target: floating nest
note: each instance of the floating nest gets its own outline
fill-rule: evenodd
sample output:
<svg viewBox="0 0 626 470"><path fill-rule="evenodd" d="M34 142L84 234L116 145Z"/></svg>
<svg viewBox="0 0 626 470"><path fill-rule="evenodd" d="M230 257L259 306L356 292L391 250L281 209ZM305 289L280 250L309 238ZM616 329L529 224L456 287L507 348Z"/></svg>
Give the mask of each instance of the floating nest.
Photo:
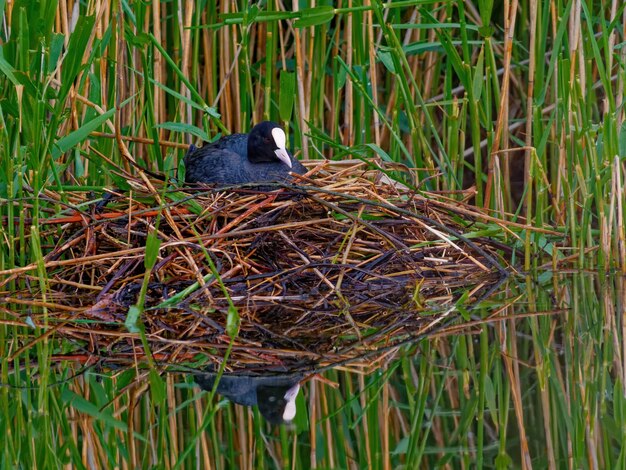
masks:
<svg viewBox="0 0 626 470"><path fill-rule="evenodd" d="M0 295L7 304L29 306L28 324L42 326L45 320L54 333L74 345L72 353L57 356L122 366L144 362L149 356L160 364L176 367L218 365L228 353L228 370L276 369L287 370L344 363L363 357L373 358L408 341L419 339L461 317L454 306L461 303L467 307L486 296L506 274L498 256L506 247L480 234L475 224L486 216L472 207L442 195L416 193L363 163L344 168L326 163L310 163L311 172L292 185L234 187L226 191L207 188L178 188L137 178L129 181L133 190L94 202L85 194L45 195L64 209L40 224L39 232L45 263L0 272ZM27 324L24 313L13 320ZM8 285L24 287L8 293ZM128 315L141 312L136 322ZM132 308L143 303L143 311Z"/></svg>

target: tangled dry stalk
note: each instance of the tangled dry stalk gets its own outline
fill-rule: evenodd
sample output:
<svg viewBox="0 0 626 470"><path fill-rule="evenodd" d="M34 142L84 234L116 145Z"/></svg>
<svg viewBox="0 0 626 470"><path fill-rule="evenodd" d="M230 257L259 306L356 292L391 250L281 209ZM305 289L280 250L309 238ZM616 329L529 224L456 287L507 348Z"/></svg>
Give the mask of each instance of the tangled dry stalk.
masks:
<svg viewBox="0 0 626 470"><path fill-rule="evenodd" d="M6 302L32 305L34 323L41 326L44 309L47 323L56 335L71 341L78 356L126 366L147 357L139 333L130 333L124 324L129 307L136 303L145 277L146 244L151 232L161 241L155 266L150 270L142 322L152 357L162 364L179 365L191 362L220 362L231 341L225 330L229 306L236 306L241 320L239 335L233 340L229 369L289 368L340 363L386 350L412 339L423 337L458 316L453 307L461 296L467 306L486 294L505 273L497 254L504 246L487 238L465 236L483 214L468 206L441 196L424 196L392 182L382 173L362 163L338 169L326 164L317 165L297 184L260 188L242 187L224 191L204 188L180 190L158 184L158 194L150 193L139 179L129 182L136 190L115 196L105 204L94 204L84 195L72 194L65 204L71 208L43 222L40 236L43 241L55 240L42 261L47 274L43 285L34 265L3 272L0 281L0 294ZM9 282L23 286L12 294L5 290ZM59 195L47 194L60 202Z"/></svg>

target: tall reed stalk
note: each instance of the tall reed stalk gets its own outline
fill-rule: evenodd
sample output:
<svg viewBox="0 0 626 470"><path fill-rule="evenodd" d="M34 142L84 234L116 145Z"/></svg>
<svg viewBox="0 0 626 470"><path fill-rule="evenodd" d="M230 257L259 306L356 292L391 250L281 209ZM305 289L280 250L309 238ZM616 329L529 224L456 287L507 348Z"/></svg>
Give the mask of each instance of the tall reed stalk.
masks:
<svg viewBox="0 0 626 470"><path fill-rule="evenodd" d="M626 464L626 356L623 277L583 275L565 279L549 270L566 266L575 270L626 273L624 176L626 149L624 90L626 82L626 7L618 0L395 1L351 0L336 2L142 2L4 1L0 54L0 271L39 261L56 240L37 236L40 221L66 208L72 192L129 187L117 169L133 170L130 157L146 168L176 176L187 145L246 130L267 118L286 125L291 146L301 158L363 159L399 162L412 170L392 175L414 188L449 192L451 198L468 198L498 217L513 223L501 239L517 248L514 263L530 275L510 284L500 301L484 305L476 315L481 319L471 332L427 341L401 352L399 361L380 364L370 375L335 370L309 385L293 428L269 429L254 411L212 400L210 408L189 379L162 381L144 371L83 372L70 364L53 370L49 359L69 346L48 341L49 325L26 327L32 316L46 319L46 307L26 311L9 301L0 303L0 455L5 467L130 466L230 468L234 467L423 468L623 468ZM29 281L47 292L47 273L41 268ZM8 292L28 287L25 279L8 279Z"/></svg>

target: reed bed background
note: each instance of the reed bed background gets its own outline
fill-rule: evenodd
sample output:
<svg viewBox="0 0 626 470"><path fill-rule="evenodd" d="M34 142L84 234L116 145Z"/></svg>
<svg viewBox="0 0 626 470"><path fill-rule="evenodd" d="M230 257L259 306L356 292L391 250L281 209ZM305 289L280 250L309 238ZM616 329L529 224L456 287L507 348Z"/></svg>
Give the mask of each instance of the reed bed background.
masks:
<svg viewBox="0 0 626 470"><path fill-rule="evenodd" d="M264 118L285 124L292 148L302 159L359 159L395 162L411 169L392 175L409 187L465 197L509 224L508 231L493 223L493 236L516 248L510 262L529 275L510 282L499 297L474 310L470 329L425 340L362 373L335 370L308 384L293 428L271 428L253 411L226 404L198 391L189 378L131 369L113 372L67 362L52 366L52 357L65 349L51 338L45 302L26 307L3 300L0 311L0 454L7 466L195 466L375 468L422 467L618 468L626 465L626 354L623 274L626 270L624 207L626 12L623 2L533 0L444 2L424 1L319 3L259 2L65 2L4 2L0 62L0 271L39 263L33 280L44 295L49 289L44 257L55 237L40 235L42 222L64 210L77 192L100 193L104 187L130 188L124 172L137 173L135 164L176 178L187 145L214 138L218 132L244 131ZM562 268L601 273L568 277L551 271ZM28 327L30 315L39 315L42 327ZM6 284L14 291L26 288L22 280Z"/></svg>

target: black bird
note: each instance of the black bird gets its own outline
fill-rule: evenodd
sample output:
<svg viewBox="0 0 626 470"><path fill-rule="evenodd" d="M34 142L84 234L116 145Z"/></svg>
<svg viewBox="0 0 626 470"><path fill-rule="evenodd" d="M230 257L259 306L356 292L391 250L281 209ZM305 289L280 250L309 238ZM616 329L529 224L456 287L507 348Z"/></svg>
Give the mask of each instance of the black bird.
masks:
<svg viewBox="0 0 626 470"><path fill-rule="evenodd" d="M233 185L247 183L281 182L288 181L290 172L304 174L308 170L286 149L286 135L282 128L276 123L269 121L265 121L254 126L249 134L234 134L220 138L215 142L206 144L199 148L191 147L184 159L185 169L185 179L187 183L213 183L221 185Z"/></svg>
<svg viewBox="0 0 626 470"><path fill-rule="evenodd" d="M305 378L304 374L295 372L296 373L268 373L259 375L251 374L232 374L224 373L220 379L216 392L235 403L246 406L258 406L260 412L271 424L278 424L293 421L296 411L295 401L300 389L300 382ZM195 374L195 380L201 388L211 392L218 374L213 369Z"/></svg>

